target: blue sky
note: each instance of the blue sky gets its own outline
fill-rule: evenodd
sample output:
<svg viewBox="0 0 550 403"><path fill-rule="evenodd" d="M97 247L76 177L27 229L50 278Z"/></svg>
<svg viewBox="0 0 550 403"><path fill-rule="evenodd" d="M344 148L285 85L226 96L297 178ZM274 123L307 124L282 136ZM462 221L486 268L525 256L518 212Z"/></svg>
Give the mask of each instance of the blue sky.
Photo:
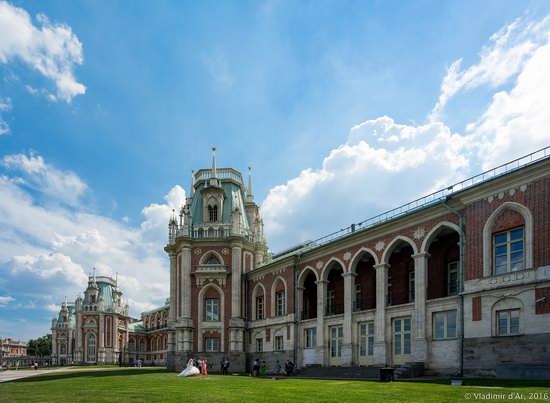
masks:
<svg viewBox="0 0 550 403"><path fill-rule="evenodd" d="M82 290L91 267L105 274L120 273L121 285L134 314L163 302L168 292L167 260L161 250L166 238L166 219L172 207L179 207L189 186L191 170L209 166L211 145L218 148L218 166L231 166L243 171L253 165L255 198L262 206L268 243L276 251L307 239L313 239L393 207L442 186L550 144L550 85L544 72L549 72L550 3L517 1L363 1L137 2L1 1L0 6L0 256L0 335L27 338L44 334L58 302Z"/></svg>

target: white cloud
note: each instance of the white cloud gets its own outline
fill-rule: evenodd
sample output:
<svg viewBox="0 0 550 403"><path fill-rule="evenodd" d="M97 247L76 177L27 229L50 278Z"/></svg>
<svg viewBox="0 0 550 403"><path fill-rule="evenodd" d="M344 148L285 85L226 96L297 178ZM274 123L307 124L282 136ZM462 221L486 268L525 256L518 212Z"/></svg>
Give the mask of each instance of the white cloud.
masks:
<svg viewBox="0 0 550 403"><path fill-rule="evenodd" d="M143 209L144 219L142 225L135 227L98 214L85 212L86 206L67 207L64 203L39 204L27 184L8 176L0 176L0 269L0 290L7 291L15 298L21 296L35 304L35 308L47 311L43 320L48 320L51 311L66 294L71 301L77 293L84 291L88 274L95 266L98 275L114 275L118 272L119 286L131 304L131 313L137 316L143 307L150 308L164 304L169 292L168 262L163 248L167 240L167 224L172 208L179 208L185 200L185 192L177 185L164 197L165 203L153 203ZM34 155L30 157L5 158L9 167L16 166L19 170L35 176L44 170L50 172L52 168L41 156ZM47 186L47 181L38 181L34 189L41 191L39 185ZM63 173L72 176L83 182L77 175L71 172ZM28 303L24 308L32 308Z"/></svg>
<svg viewBox="0 0 550 403"><path fill-rule="evenodd" d="M57 90L54 98L69 102L77 95L85 93L86 87L75 79L73 70L75 66L83 64L83 57L82 44L68 25L56 23L51 23L45 15L37 15L38 27L34 25L28 13L21 8L16 7L5 1L0 1L0 63L7 63L15 59L20 60L55 83Z"/></svg>
<svg viewBox="0 0 550 403"><path fill-rule="evenodd" d="M15 299L13 297L9 296L0 296L0 307L4 307L10 303L11 302L15 301Z"/></svg>
<svg viewBox="0 0 550 403"><path fill-rule="evenodd" d="M484 85L496 87L505 83L521 71L527 61L540 46L547 42L550 28L550 16L538 21L532 21L526 18L520 18L505 26L491 37L488 44L482 48L479 62L462 71L461 70L462 58L452 63L441 85L441 95L430 116L430 121L437 121L450 99L462 91L472 89Z"/></svg>
<svg viewBox="0 0 550 403"><path fill-rule="evenodd" d="M2 117L1 113L3 112L10 111L12 108L12 103L10 98L6 97L4 98L0 98L0 136L4 135L10 132L10 128L8 124Z"/></svg>
<svg viewBox="0 0 550 403"><path fill-rule="evenodd" d="M2 160L2 164L7 168L20 171L25 175L25 183L47 195L58 199L69 205L74 206L80 202L82 197L89 188L75 173L68 171L64 172L57 169L51 165L45 163L42 157L31 152L29 155L21 154L7 155Z"/></svg>
<svg viewBox="0 0 550 403"><path fill-rule="evenodd" d="M468 148L462 136L453 133L442 122L416 126L396 124L391 118L385 116L364 122L352 129L346 142L334 150L324 159L321 170L307 169L285 184L272 188L262 206L262 213L265 219L267 237L271 247L276 250L307 239L313 239L328 231L346 226L403 203L430 190L434 190L454 180L461 178L469 163ZM381 143L382 147L373 146ZM394 185L399 180L399 186Z"/></svg>

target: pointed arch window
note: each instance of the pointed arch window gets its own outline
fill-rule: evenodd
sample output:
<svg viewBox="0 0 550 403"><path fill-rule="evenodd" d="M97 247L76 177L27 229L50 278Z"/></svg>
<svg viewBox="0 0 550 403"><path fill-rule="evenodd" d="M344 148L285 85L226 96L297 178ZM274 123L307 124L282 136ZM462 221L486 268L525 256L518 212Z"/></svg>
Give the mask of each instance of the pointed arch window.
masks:
<svg viewBox="0 0 550 403"><path fill-rule="evenodd" d="M210 222L217 222L218 220L218 206L216 205L212 206L208 206L209 223Z"/></svg>
<svg viewBox="0 0 550 403"><path fill-rule="evenodd" d="M213 256L209 258L206 263L208 265L218 265L222 263L215 257Z"/></svg>
<svg viewBox="0 0 550 403"><path fill-rule="evenodd" d="M87 339L87 361L90 362L95 362L96 360L96 337L94 333L89 333Z"/></svg>

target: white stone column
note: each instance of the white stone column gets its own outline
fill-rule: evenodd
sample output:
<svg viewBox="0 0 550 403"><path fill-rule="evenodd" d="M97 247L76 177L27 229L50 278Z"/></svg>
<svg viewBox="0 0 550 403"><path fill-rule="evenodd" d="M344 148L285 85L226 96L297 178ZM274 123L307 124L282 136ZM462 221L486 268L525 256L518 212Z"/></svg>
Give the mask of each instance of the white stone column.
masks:
<svg viewBox="0 0 550 403"><path fill-rule="evenodd" d="M180 287L181 297L181 308L180 312L184 318L191 318L191 245L184 245L181 252L182 265L181 276L181 283Z"/></svg>
<svg viewBox="0 0 550 403"><path fill-rule="evenodd" d="M231 275L232 279L231 300L231 318L241 318L241 276L242 270L241 263L242 245L239 243L234 243L231 245L232 249L232 260Z"/></svg>
<svg viewBox="0 0 550 403"><path fill-rule="evenodd" d="M263 252L261 251L255 251L253 268L256 269L263 261Z"/></svg>
<svg viewBox="0 0 550 403"><path fill-rule="evenodd" d="M304 319L303 314L304 307L303 304L303 293L305 289L303 286L297 286L296 289L296 294L297 292L296 299L296 306L297 318L295 318L299 321ZM264 297L264 302L265 300L265 295Z"/></svg>
<svg viewBox="0 0 550 403"><path fill-rule="evenodd" d="M104 346L105 336L105 317L102 313L99 316L99 332L98 337L99 345L97 357L97 362L102 363L106 362L105 361L105 350Z"/></svg>
<svg viewBox="0 0 550 403"><path fill-rule="evenodd" d="M342 273L344 280L344 310L343 333L343 341L341 362L343 366L351 366L353 359L352 327L353 297L354 296L353 289L355 282L356 273L350 272Z"/></svg>
<svg viewBox="0 0 550 403"><path fill-rule="evenodd" d="M427 271L428 261L430 254L425 252L413 255L415 266L415 302L414 327L414 337L412 341L412 354L416 362L425 362L427 357L426 323L426 301Z"/></svg>
<svg viewBox="0 0 550 403"><path fill-rule="evenodd" d="M326 347L324 325L325 307L328 281L324 280L319 280L315 282L317 286L317 336L316 334L317 339L316 356L318 364L325 365L326 357Z"/></svg>
<svg viewBox="0 0 550 403"><path fill-rule="evenodd" d="M169 320L173 322L176 318L177 306L177 300L176 293L177 285L176 281L177 259L177 255L174 253L170 253L170 301Z"/></svg>
<svg viewBox="0 0 550 403"><path fill-rule="evenodd" d="M376 270L376 307L375 330L374 355L374 363L377 365L386 365L388 360L388 351L386 339L386 323L385 312L387 297L387 280L389 265L385 263L381 263L373 266Z"/></svg>

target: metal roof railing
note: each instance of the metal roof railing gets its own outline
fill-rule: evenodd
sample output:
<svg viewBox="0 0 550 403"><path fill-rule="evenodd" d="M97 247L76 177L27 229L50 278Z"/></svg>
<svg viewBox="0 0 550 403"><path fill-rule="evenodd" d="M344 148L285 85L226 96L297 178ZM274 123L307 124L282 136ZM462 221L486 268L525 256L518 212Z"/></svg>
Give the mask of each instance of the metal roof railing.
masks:
<svg viewBox="0 0 550 403"><path fill-rule="evenodd" d="M430 206L438 203L450 196L484 182L491 180L550 157L550 145L534 152L464 180L455 184L422 197L388 211L332 233L312 241L299 245L300 247L287 249L287 253L283 252L274 255L272 260L269 263L303 250L315 248L331 242L349 235L358 231L362 231L385 222L395 219L410 213Z"/></svg>

